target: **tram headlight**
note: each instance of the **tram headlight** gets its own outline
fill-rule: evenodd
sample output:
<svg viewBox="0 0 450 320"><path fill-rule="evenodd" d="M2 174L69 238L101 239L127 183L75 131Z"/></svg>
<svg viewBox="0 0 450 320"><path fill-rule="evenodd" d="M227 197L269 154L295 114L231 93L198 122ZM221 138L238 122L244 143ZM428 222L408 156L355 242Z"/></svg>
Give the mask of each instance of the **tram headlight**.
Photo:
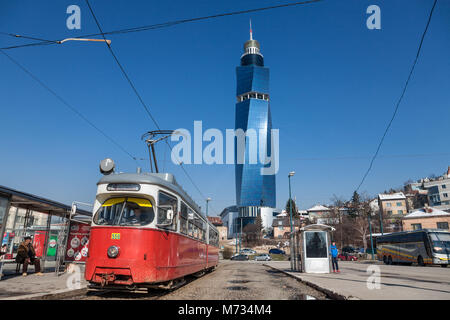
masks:
<svg viewBox="0 0 450 320"><path fill-rule="evenodd" d="M119 254L119 247L113 245L108 248L107 253L108 257L112 258L116 258Z"/></svg>

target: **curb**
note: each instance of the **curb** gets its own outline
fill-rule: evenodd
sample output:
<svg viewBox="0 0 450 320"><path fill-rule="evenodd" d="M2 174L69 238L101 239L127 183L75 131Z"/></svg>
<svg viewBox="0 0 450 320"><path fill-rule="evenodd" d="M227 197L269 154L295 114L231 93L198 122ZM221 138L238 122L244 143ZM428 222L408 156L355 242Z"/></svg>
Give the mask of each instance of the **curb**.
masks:
<svg viewBox="0 0 450 320"><path fill-rule="evenodd" d="M5 298L1 299L4 300L20 300L37 299L41 299L43 298L61 294L70 293L75 294L75 295L83 292L87 289L87 285L83 285L78 289L71 289L65 288L67 289L61 289L50 292L44 293L39 293L24 295Z"/></svg>
<svg viewBox="0 0 450 320"><path fill-rule="evenodd" d="M319 286L311 282L291 274L288 272L266 264L262 264L265 266L281 272L290 277L296 279L296 280L301 282L308 286L309 286L323 293L328 297L334 300L346 300L352 299L356 298L352 296L347 297L343 295L328 289Z"/></svg>

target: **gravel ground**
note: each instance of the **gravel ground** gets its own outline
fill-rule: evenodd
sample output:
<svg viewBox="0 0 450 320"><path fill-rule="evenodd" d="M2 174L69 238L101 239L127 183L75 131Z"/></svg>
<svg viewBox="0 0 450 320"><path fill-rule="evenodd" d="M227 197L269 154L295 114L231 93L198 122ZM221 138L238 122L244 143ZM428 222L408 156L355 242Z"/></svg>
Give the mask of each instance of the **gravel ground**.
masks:
<svg viewBox="0 0 450 320"><path fill-rule="evenodd" d="M317 299L327 299L324 294L280 272L267 267L263 266L261 262L241 261L221 261L218 268L213 272L180 288L173 292L158 298L164 300L172 299L193 300L203 300L207 299L218 300L301 300L313 297Z"/></svg>

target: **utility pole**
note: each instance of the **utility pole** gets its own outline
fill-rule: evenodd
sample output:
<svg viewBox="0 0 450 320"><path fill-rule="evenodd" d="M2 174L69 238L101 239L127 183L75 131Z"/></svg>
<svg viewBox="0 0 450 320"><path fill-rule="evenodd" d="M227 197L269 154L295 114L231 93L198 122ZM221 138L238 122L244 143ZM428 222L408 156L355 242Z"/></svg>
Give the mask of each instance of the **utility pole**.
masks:
<svg viewBox="0 0 450 320"><path fill-rule="evenodd" d="M373 240L372 236L371 219L371 214L369 211L368 218L369 228L370 234L371 250L372 260L374 260L374 255Z"/></svg>
<svg viewBox="0 0 450 320"><path fill-rule="evenodd" d="M291 189L291 185L290 178L296 173L294 171L290 172L289 172L288 176L289 186L289 198L290 218L290 232L291 230L290 240L291 266L291 270L295 270L295 263L294 258L295 260L294 239L294 230L293 225L292 208Z"/></svg>

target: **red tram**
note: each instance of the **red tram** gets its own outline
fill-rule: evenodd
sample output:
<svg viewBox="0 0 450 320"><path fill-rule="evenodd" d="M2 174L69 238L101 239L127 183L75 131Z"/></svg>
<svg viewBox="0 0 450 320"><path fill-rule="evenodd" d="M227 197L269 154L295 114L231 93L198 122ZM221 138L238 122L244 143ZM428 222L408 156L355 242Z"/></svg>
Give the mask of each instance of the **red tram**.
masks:
<svg viewBox="0 0 450 320"><path fill-rule="evenodd" d="M165 173L121 173L106 175L98 182L98 186L90 235L89 253L86 264L85 279L90 283L89 287L96 289L123 289L134 290L142 288L173 288L184 283L184 277L188 275L199 275L212 270L218 265L219 241L219 234L217 230L202 213L200 209L176 182L173 175Z"/></svg>

